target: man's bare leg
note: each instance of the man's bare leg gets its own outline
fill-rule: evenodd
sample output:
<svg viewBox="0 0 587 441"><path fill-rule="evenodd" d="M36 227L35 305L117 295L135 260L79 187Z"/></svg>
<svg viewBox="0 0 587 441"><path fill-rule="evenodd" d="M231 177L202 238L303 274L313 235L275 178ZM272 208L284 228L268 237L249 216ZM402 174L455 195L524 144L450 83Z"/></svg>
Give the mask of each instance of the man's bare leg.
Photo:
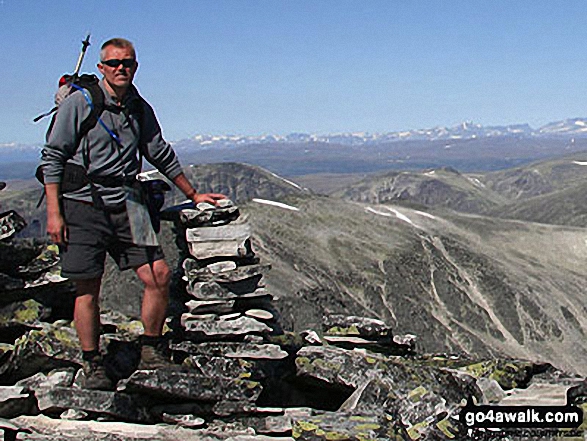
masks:
<svg viewBox="0 0 587 441"><path fill-rule="evenodd" d="M100 331L100 317L99 298L101 283L101 278L82 280L76 282L77 291L77 295L75 303L74 318L75 325L82 352L84 379L84 387L88 389L105 390L111 390L114 386L114 382L108 377L100 351L99 343Z"/></svg>
<svg viewBox="0 0 587 441"><path fill-rule="evenodd" d="M99 351L100 315L99 298L101 283L101 278L76 281L77 295L75 302L74 317L74 321L79 341L82 351Z"/></svg>
<svg viewBox="0 0 587 441"><path fill-rule="evenodd" d="M167 340L162 337L162 333L166 315L169 296L169 286L171 275L169 268L164 260L158 260L151 264L147 264L137 268L136 273L145 286L141 315L144 328L144 332L141 338L141 359L137 369L145 370L164 368L170 366Z"/></svg>
<svg viewBox="0 0 587 441"><path fill-rule="evenodd" d="M158 260L150 264L145 264L135 269L138 276L145 286L142 304L141 317L144 328L144 335L155 337L161 336L166 316L169 297L169 286L171 278L171 272L168 266L164 260Z"/></svg>

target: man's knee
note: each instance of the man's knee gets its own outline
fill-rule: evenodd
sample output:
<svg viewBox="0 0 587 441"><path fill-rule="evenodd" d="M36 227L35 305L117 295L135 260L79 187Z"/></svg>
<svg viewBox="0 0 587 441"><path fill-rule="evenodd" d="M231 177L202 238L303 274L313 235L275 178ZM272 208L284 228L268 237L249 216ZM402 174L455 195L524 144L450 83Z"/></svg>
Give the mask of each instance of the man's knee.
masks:
<svg viewBox="0 0 587 441"><path fill-rule="evenodd" d="M160 265L154 265L154 270L155 278L159 285L169 285L171 278L172 273L168 265L162 260L161 260L154 263L160 262Z"/></svg>
<svg viewBox="0 0 587 441"><path fill-rule="evenodd" d="M164 260L158 260L152 263L143 265L137 269L137 274L146 286L165 287L169 285L171 278L171 271L170 269Z"/></svg>

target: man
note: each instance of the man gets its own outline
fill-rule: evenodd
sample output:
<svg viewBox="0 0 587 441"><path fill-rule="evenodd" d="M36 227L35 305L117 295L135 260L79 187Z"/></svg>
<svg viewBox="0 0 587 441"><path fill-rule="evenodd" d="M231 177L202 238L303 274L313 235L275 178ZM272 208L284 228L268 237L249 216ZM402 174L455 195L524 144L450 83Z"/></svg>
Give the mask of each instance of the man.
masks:
<svg viewBox="0 0 587 441"><path fill-rule="evenodd" d="M47 232L53 242L62 246L62 275L76 282L77 294L75 304L74 321L84 359L85 387L91 389L111 389L114 385L106 374L99 346L99 295L106 251L112 256L121 270L133 269L144 284L141 318L144 326L144 334L141 338L141 361L138 369L154 369L168 363L162 333L168 301L170 270L164 260L161 248L143 238L136 224L141 222L141 211L137 216L131 203L136 175L140 170L140 161L143 156L178 187L194 203L207 202L215 205L217 200L225 197L220 194L201 194L196 192L183 173L173 150L163 139L159 125L152 109L138 94L132 83L138 67L134 47L128 40L116 38L103 43L97 68L103 76L100 85L105 97L104 109L98 122L79 139L81 123L90 115L91 109L86 92L76 91L63 100L47 138L42 160L47 201ZM61 188L66 163L83 166L90 184L69 192L63 192Z"/></svg>

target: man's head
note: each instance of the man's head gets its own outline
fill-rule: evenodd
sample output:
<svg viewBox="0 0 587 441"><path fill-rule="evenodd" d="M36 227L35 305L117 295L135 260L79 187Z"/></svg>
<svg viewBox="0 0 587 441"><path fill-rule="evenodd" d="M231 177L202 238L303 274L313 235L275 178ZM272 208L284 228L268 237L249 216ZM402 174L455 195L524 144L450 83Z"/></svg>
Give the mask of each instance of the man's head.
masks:
<svg viewBox="0 0 587 441"><path fill-rule="evenodd" d="M107 41L102 45L100 55L100 62L97 66L104 77L106 87L112 93L120 98L125 94L132 82L138 66L136 59L136 53L133 45L130 41L120 38L114 38Z"/></svg>

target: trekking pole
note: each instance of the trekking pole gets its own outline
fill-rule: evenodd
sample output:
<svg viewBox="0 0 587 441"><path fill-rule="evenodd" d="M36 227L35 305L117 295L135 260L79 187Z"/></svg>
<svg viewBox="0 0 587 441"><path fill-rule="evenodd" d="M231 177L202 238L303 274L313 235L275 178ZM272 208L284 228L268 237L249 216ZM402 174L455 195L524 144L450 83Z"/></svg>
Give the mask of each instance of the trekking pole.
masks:
<svg viewBox="0 0 587 441"><path fill-rule="evenodd" d="M82 48L78 58L74 72L70 77L65 75L61 77L59 84L60 87L65 84L74 82L79 76L79 72L84 59L87 48L90 44L90 34L88 34L85 40L82 41ZM59 108L56 106L49 111L38 116L33 119L33 122L37 122L43 118L50 115L55 112Z"/></svg>

